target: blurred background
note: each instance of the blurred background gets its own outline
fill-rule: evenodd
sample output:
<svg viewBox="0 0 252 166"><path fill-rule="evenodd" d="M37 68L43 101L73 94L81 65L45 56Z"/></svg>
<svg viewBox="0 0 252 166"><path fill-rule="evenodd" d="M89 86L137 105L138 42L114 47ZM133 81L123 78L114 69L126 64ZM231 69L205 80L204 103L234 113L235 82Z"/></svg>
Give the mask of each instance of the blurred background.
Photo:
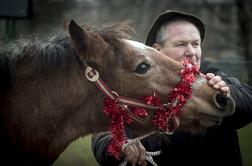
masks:
<svg viewBox="0 0 252 166"><path fill-rule="evenodd" d="M243 83L252 84L252 28L252 1L246 0L151 0L52 0L0 0L0 47L12 40L16 38L29 35L37 37L43 40L48 38L59 31L63 31L63 21L73 19L79 23L90 24L97 27L114 22L128 20L137 33L131 37L135 40L143 42L150 26L155 18L162 12L168 9L179 10L192 13L200 16L207 25L207 29L206 38L203 44L203 61L209 63L225 72L239 78ZM74 165L76 166L81 165L98 166L91 152L90 135L77 139L70 145L54 164L54 166ZM239 131L240 142L244 166L252 166L252 161L251 157L252 151L252 125L249 125Z"/></svg>

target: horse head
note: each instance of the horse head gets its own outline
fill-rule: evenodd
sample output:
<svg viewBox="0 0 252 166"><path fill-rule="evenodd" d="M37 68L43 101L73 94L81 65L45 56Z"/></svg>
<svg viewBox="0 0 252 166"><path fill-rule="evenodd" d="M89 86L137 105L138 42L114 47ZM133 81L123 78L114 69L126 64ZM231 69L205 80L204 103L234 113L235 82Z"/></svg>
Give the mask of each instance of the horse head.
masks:
<svg viewBox="0 0 252 166"><path fill-rule="evenodd" d="M169 95L177 85L183 83L180 73L185 70L186 66L166 56L152 48L136 41L114 38L112 39L110 34L102 33L91 33L82 28L72 21L69 26L69 32L74 46L80 59L87 65L93 67L100 73L99 76L112 91L117 95L127 97L133 99L137 99L155 94L158 98L161 110L165 106L173 104L168 102ZM235 105L232 98L223 95L209 86L204 75L200 73L195 74L195 80L185 88L191 88L191 94L179 112L170 119L165 119L168 127L175 128L179 127L183 130L193 133L198 133L207 128L219 125L224 117L233 114ZM148 114L145 118L137 117L130 110L127 104L122 103L129 115L133 120L130 127L133 132L137 135L145 133L151 130L155 130L164 129L162 127L153 125L153 118L157 111L152 109L148 109ZM91 52L96 49L96 53Z"/></svg>

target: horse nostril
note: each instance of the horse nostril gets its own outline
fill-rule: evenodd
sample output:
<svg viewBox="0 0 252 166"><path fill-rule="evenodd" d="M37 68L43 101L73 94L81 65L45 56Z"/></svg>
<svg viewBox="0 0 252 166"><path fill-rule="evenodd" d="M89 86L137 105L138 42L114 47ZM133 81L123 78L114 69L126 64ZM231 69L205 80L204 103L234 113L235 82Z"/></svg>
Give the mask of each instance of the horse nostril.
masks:
<svg viewBox="0 0 252 166"><path fill-rule="evenodd" d="M220 113L225 116L232 115L234 113L235 109L235 102L233 98L225 95L223 95L218 92L216 92L213 97L213 100L216 106L220 111L219 113Z"/></svg>
<svg viewBox="0 0 252 166"><path fill-rule="evenodd" d="M225 107L227 106L228 97L226 95L218 94L216 96L216 100L220 106Z"/></svg>
<svg viewBox="0 0 252 166"><path fill-rule="evenodd" d="M214 100L218 108L222 109L226 108L228 103L229 97L225 95L219 94L221 93L216 93L214 96Z"/></svg>

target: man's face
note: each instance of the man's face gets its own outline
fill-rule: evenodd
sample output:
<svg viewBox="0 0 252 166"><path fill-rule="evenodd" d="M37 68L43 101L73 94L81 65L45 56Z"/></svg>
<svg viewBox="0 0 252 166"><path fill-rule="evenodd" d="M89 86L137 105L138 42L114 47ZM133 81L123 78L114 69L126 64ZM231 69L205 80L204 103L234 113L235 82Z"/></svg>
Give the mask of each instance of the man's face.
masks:
<svg viewBox="0 0 252 166"><path fill-rule="evenodd" d="M167 24L162 34L162 45L155 43L153 47L166 55L176 60L177 61L181 61L184 57L188 57L200 67L201 55L201 40L199 31L195 26L195 25L189 22L181 20L178 20Z"/></svg>

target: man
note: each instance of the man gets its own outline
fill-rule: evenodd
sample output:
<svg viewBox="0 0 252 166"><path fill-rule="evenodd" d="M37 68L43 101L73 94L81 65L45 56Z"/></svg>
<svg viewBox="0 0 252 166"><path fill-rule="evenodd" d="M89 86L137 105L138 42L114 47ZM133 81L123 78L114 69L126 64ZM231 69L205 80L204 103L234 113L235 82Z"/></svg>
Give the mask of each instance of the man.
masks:
<svg viewBox="0 0 252 166"><path fill-rule="evenodd" d="M241 157L237 133L237 129L243 127L252 121L252 107L250 103L252 96L252 88L245 84L241 84L237 79L228 76L214 69L208 69L202 70L203 73L207 73L208 84L214 88L219 89L222 93L227 95L231 94L236 103L236 112L231 116L224 119L222 124L215 128L210 128L204 133L197 135L193 135L180 131L176 131L172 136L157 134L149 137L140 142L127 147L122 153L122 157L125 157L133 165L146 165L145 156L145 151L153 151L162 150L162 154L158 157L154 157L154 161L160 166L165 165L173 166L188 165L199 166L197 165L210 166L218 166L229 165L242 166L242 162ZM146 44L153 47L168 56L178 61L182 60L183 57L188 57L200 66L201 58L201 44L205 36L205 27L203 22L197 17L190 14L174 11L167 11L158 16L152 27L151 27L146 39ZM92 148L97 161L102 165L117 165L122 161L117 161L114 157L110 156L107 151L107 145L110 138L109 133L101 133L93 137Z"/></svg>

